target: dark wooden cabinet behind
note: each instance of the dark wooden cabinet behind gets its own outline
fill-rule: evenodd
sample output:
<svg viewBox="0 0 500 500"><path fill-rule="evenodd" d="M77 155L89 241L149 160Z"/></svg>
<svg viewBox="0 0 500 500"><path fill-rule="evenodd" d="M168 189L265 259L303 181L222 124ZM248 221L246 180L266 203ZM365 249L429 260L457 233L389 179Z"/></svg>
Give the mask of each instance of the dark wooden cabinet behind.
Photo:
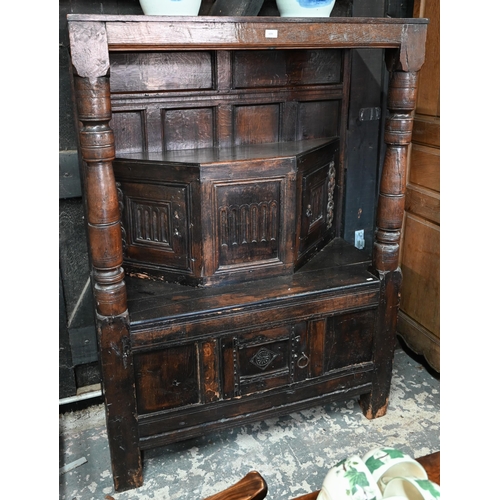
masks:
<svg viewBox="0 0 500 500"><path fill-rule="evenodd" d="M426 20L359 18L302 19L71 15L68 19L80 131L87 224L108 431L115 487L119 492L142 484L141 450L195 436L204 432L282 414L323 402L357 396L367 419L384 416L388 403L401 276L398 265L400 232L403 219L407 150L410 143L418 72L424 60ZM371 258L340 238L341 232L351 49L385 49L390 76L385 133L385 158L377 204L377 226Z"/></svg>

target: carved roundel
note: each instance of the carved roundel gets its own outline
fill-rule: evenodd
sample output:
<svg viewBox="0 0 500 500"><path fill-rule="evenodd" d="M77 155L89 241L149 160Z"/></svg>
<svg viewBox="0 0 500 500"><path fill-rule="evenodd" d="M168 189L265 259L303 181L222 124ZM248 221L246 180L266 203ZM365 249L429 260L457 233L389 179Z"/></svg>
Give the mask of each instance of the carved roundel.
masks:
<svg viewBox="0 0 500 500"><path fill-rule="evenodd" d="M250 362L259 368L265 370L269 365L278 355L266 348L262 348L251 358Z"/></svg>

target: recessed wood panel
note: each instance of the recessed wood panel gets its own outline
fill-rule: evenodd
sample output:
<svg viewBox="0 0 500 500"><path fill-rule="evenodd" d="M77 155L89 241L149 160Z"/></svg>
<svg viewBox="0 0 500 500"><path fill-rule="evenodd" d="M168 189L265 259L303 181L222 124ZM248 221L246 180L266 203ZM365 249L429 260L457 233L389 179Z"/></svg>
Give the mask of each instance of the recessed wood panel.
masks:
<svg viewBox="0 0 500 500"><path fill-rule="evenodd" d="M412 142L434 147L439 148L440 146L440 118L436 117L421 115L416 115L414 120L413 129Z"/></svg>
<svg viewBox="0 0 500 500"><path fill-rule="evenodd" d="M111 92L117 93L185 90L194 89L199 90L213 88L213 68L211 52L142 52L132 53L110 52L110 84Z"/></svg>
<svg viewBox="0 0 500 500"><path fill-rule="evenodd" d="M341 82L341 52L337 50L293 50L289 51L237 51L233 53L233 88L274 87L292 85L302 85L333 84Z"/></svg>
<svg viewBox="0 0 500 500"><path fill-rule="evenodd" d="M138 409L140 413L147 413L198 403L199 401L198 370L196 350L196 344L174 347L159 351L136 355L134 361Z"/></svg>
<svg viewBox="0 0 500 500"><path fill-rule="evenodd" d="M255 105L235 106L233 113L234 141L235 145L254 144L269 143L278 142L279 138L280 108L279 104L269 104L265 105Z"/></svg>
<svg viewBox="0 0 500 500"><path fill-rule="evenodd" d="M163 115L163 126L164 150L176 150L206 148L214 146L214 112L212 107L207 108L198 108L176 109L164 110Z"/></svg>
<svg viewBox="0 0 500 500"><path fill-rule="evenodd" d="M403 273L403 281L401 295L401 304L400 309L417 322L434 334L439 337L440 313L440 235L439 226L414 216L408 214L405 218L401 268Z"/></svg>
<svg viewBox="0 0 500 500"><path fill-rule="evenodd" d="M440 151L438 148L433 148L416 144L413 144L411 151L409 183L414 184L437 191L440 191Z"/></svg>
<svg viewBox="0 0 500 500"><path fill-rule="evenodd" d="M339 110L340 101L308 101L299 103L298 118L298 128L300 136L297 140L318 138L325 137L331 137L339 135L339 119L340 115Z"/></svg>
<svg viewBox="0 0 500 500"><path fill-rule="evenodd" d="M129 111L113 112L110 126L114 132L115 142L115 148L117 153L125 153L140 152L146 149L145 136L144 111L139 110L137 111Z"/></svg>
<svg viewBox="0 0 500 500"><path fill-rule="evenodd" d="M405 210L410 213L418 216L438 225L440 224L440 196L438 192L416 186L410 185L407 188L405 202Z"/></svg>
<svg viewBox="0 0 500 500"><path fill-rule="evenodd" d="M440 116L440 0L415 0L414 5L414 17L428 18L430 20L427 33L425 51L425 61L420 71L419 80L419 86L416 112L431 116Z"/></svg>
<svg viewBox="0 0 500 500"><path fill-rule="evenodd" d="M325 356L325 371L337 369L364 362L368 362L372 360L374 326L375 315L374 311L364 311L355 313L333 316L327 319L324 356Z"/></svg>

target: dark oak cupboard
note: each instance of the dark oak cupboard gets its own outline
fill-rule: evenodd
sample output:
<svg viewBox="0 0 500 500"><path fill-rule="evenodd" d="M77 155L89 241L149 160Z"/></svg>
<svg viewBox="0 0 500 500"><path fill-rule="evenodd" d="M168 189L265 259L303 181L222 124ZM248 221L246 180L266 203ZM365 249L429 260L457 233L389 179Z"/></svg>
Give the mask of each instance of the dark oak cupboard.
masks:
<svg viewBox="0 0 500 500"><path fill-rule="evenodd" d="M388 403L401 276L398 265L400 232L403 219L407 152L411 138L418 72L424 60L426 19L339 18L306 19L211 17L182 18L69 14L68 19L83 164L84 195L108 432L115 489L119 491L142 485L141 450L196 436L206 431L263 419L328 401L358 396L366 418L384 416ZM377 208L377 227L372 259L340 238L344 194L346 119L349 102L350 52L354 48L384 48L390 77L385 135L386 153Z"/></svg>

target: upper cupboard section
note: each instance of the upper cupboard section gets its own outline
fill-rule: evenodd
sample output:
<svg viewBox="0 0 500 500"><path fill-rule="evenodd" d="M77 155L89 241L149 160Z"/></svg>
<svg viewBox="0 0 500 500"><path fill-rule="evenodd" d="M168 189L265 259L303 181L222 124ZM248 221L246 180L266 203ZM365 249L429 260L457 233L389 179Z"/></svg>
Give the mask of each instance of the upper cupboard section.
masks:
<svg viewBox="0 0 500 500"><path fill-rule="evenodd" d="M343 78L346 56L342 50L285 50L257 51L111 52L110 80L113 115L111 126L115 132L116 155L146 151L153 152L291 141L339 136L343 104L346 100L347 87Z"/></svg>

